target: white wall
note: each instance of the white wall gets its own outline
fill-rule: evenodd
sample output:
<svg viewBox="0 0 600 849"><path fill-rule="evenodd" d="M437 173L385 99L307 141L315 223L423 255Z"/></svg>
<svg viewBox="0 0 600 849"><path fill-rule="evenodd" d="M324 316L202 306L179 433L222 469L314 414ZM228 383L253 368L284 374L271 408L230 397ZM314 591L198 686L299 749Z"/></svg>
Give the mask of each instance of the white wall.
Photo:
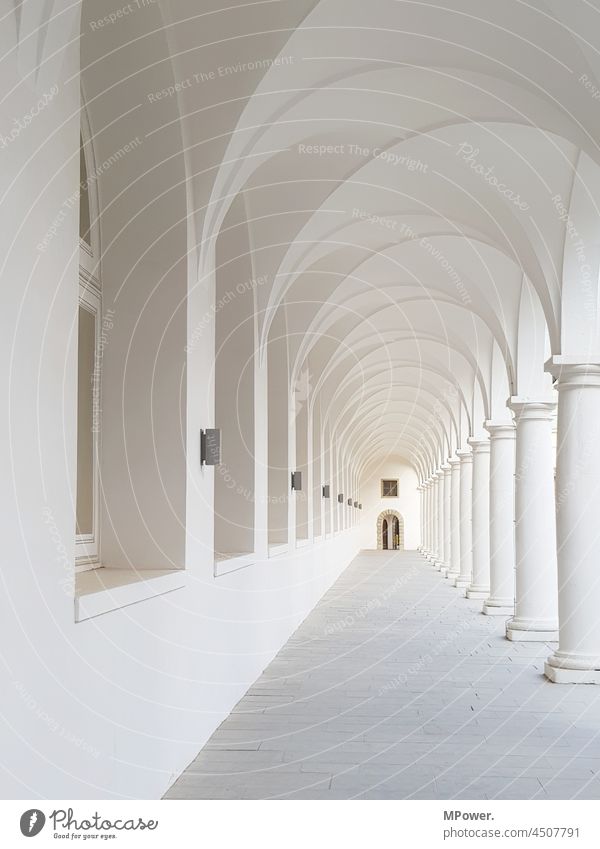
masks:
<svg viewBox="0 0 600 849"><path fill-rule="evenodd" d="M361 483L361 497L363 508L360 526L362 548L373 549L377 548L377 518L385 510L389 509L398 511L404 518L404 544L406 549L416 549L420 542L420 509L419 494L417 490L418 480L414 469L399 458L389 457L366 472ZM381 479L399 479L398 498L381 498Z"/></svg>
<svg viewBox="0 0 600 849"><path fill-rule="evenodd" d="M214 470L199 468L198 429L211 425L215 401L210 385L215 323L209 325L185 358L185 302L189 337L210 310L215 291L190 272L191 297L186 299L186 242L178 225L167 239L156 238L151 215L129 223L126 204L139 205L144 182L131 183L115 163L100 186L103 204L123 188L123 202L113 206L112 231L105 228L107 306L117 301L115 325L106 353L107 370L121 380L104 398L106 496L120 505L103 527L104 551L117 564L186 566L187 587L76 624L74 615L75 505L78 272L78 207L70 201L79 179L78 13L75 6L60 19L65 51L53 42L51 50L60 60L28 73L27 55L19 51L14 18L8 13L0 23L0 38L7 95L0 108L0 127L10 127L15 116L26 114L56 82L57 94L4 150L0 186L5 194L1 207L0 385L6 413L0 423L2 582L0 622L2 709L0 791L1 798L154 798L160 796L196 753L359 549L358 533L350 531L315 548L307 547L214 579L212 545ZM117 358L129 349L124 340L129 332L132 342L127 385L135 393L135 367L143 378L145 410L120 409L117 396L124 383ZM41 20L29 40L32 57L44 54L34 38L44 40L48 29ZM161 167L154 172L156 200L172 183ZM101 159L116 147L106 131L96 140ZM157 151L151 138L144 138L139 168ZM127 235L140 252L156 239L156 247L139 266ZM56 229L43 252L36 248L60 214ZM154 225L164 227L165 206L156 203ZM102 81L98 81L95 119L101 117ZM36 4L29 12L43 17L53 6ZM182 212L181 193L174 189L173 207ZM147 407L149 381L155 393L151 412ZM121 458L124 440L131 449L128 463ZM142 528L147 520L158 537L152 539ZM143 56L150 65L150 43L143 42ZM143 302L143 329L134 324ZM153 27L150 8L139 19ZM163 481L162 501L153 499ZM130 137L126 123L118 134ZM130 520L139 509L137 526Z"/></svg>

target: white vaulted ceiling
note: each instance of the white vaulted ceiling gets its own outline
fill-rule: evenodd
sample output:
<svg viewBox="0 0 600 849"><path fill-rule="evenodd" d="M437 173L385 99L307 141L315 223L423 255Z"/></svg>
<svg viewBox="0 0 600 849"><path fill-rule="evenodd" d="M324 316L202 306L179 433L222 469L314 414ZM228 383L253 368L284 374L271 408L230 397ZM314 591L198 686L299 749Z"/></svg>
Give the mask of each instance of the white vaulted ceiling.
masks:
<svg viewBox="0 0 600 849"><path fill-rule="evenodd" d="M566 224L575 222L577 233L600 231L597 202L600 197L600 108L583 82L594 79L600 61L596 46L577 33L598 31L598 9L595 3L446 0L435 2L404 0L271 0L241 5L172 1L161 6L174 82L186 81L177 94L179 117L166 116L155 132L159 138L179 119L185 154L194 253L200 281L214 274L215 245L235 201L243 200L255 274L268 280L257 289L258 340L264 358L277 311L284 308L289 336L290 386L308 369L325 421L353 423L343 431L362 460L395 450L423 472L429 460L444 456L482 428L485 419L504 420L509 395L537 396L549 390L543 362L552 353L598 348L597 296L591 321L570 291L580 286L578 260ZM591 239L585 252L595 292L600 264L599 239ZM420 436L433 420L433 444L425 448Z"/></svg>

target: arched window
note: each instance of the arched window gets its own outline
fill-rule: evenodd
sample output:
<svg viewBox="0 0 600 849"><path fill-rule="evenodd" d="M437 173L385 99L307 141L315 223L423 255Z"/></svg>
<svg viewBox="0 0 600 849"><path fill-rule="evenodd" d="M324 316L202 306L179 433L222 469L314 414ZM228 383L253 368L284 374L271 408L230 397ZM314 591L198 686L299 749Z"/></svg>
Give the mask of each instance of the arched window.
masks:
<svg viewBox="0 0 600 849"><path fill-rule="evenodd" d="M80 187L79 210L79 232L80 240L91 250L91 243L90 228L91 222L89 196L88 181L88 170L86 165L84 145L82 136L80 133Z"/></svg>
<svg viewBox="0 0 600 849"><path fill-rule="evenodd" d="M99 566L99 498L98 465L99 459L101 359L100 354L101 322L101 288L99 266L98 210L94 176L94 164L91 134L85 110L82 106L82 122L80 140L79 228L80 239L79 258L78 353L77 428L76 542L76 572Z"/></svg>

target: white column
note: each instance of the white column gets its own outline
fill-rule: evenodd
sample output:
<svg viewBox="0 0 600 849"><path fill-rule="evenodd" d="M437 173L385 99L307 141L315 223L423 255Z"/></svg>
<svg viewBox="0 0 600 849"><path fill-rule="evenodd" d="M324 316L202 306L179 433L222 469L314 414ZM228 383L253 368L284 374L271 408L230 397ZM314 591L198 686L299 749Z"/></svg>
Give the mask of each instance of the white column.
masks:
<svg viewBox="0 0 600 849"><path fill-rule="evenodd" d="M425 491L424 482L422 482L419 487L420 497L420 528L421 526L420 543L418 549L422 554L425 549L426 532L425 495Z"/></svg>
<svg viewBox="0 0 600 849"><path fill-rule="evenodd" d="M472 448L473 455L472 508L472 580L466 591L466 598L484 599L488 597L490 590L490 523L489 519L490 449L489 439L471 438L468 441Z"/></svg>
<svg viewBox="0 0 600 849"><path fill-rule="evenodd" d="M448 462L442 465L443 479L442 478L443 489L443 564L440 570L443 576L447 575L450 568L451 536L451 467Z"/></svg>
<svg viewBox="0 0 600 849"><path fill-rule="evenodd" d="M455 452L460 459L460 571L454 582L455 587L466 588L471 584L472 568L472 454L470 449Z"/></svg>
<svg viewBox="0 0 600 849"><path fill-rule="evenodd" d="M439 484L437 472L433 472L432 477L432 540L431 559L434 564L436 563L438 556L438 546L439 542L438 529L438 484Z"/></svg>
<svg viewBox="0 0 600 849"><path fill-rule="evenodd" d="M425 513L426 517L425 534L425 548L424 553L427 559L430 557L431 543L431 526L430 503L430 479L425 480Z"/></svg>
<svg viewBox="0 0 600 849"><path fill-rule="evenodd" d="M557 514L559 610L559 646L545 665L545 674L551 681L559 683L600 683L600 364L564 364L557 356L553 363L553 370L558 379L556 386L558 390Z"/></svg>
<svg viewBox="0 0 600 849"><path fill-rule="evenodd" d="M437 484L437 554L435 562L435 566L439 571L444 565L444 486L443 481L444 473L441 468L436 472Z"/></svg>
<svg viewBox="0 0 600 849"><path fill-rule="evenodd" d="M514 493L516 428L514 424L486 422L486 428L490 435L490 594L483 606L483 612L488 615L514 616L515 580L515 549L514 534L515 500Z"/></svg>
<svg viewBox="0 0 600 849"><path fill-rule="evenodd" d="M447 575L449 579L453 580L460 574L460 459L457 457L453 457L448 460L451 468L450 522L451 526L450 533L450 566Z"/></svg>
<svg viewBox="0 0 600 849"><path fill-rule="evenodd" d="M424 520L423 497L423 486L424 485L420 484L416 487L419 494L419 527L420 531L419 538L419 543L417 547L417 551L421 552L423 550L424 530Z"/></svg>
<svg viewBox="0 0 600 849"><path fill-rule="evenodd" d="M558 640L558 601L554 473L554 462L551 432L553 413L557 404L551 401L529 401L513 398L509 405L515 414L516 421L515 530L516 564L516 581L515 616L507 621L507 637L512 640L549 641Z"/></svg>
<svg viewBox="0 0 600 849"><path fill-rule="evenodd" d="M434 481L431 475L428 481L428 551L427 556L429 560L434 560L434 522L435 518L434 513Z"/></svg>
<svg viewBox="0 0 600 849"><path fill-rule="evenodd" d="M429 505L429 548L427 555L430 560L435 560L435 512L434 508L435 502L435 481L432 474L429 480L429 485L427 494L427 498Z"/></svg>
<svg viewBox="0 0 600 849"><path fill-rule="evenodd" d="M423 513L423 531L421 553L426 556L427 552L428 527L427 520L427 483L428 482L424 481L422 487Z"/></svg>

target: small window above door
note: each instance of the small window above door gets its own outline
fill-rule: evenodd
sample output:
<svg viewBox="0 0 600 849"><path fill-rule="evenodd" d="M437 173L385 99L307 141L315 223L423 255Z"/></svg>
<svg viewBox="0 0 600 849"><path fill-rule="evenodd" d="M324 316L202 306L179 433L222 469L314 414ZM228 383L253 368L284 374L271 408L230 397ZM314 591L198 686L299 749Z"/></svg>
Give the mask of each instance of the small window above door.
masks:
<svg viewBox="0 0 600 849"><path fill-rule="evenodd" d="M398 479L382 479L381 484L381 497L386 498L398 498Z"/></svg>

